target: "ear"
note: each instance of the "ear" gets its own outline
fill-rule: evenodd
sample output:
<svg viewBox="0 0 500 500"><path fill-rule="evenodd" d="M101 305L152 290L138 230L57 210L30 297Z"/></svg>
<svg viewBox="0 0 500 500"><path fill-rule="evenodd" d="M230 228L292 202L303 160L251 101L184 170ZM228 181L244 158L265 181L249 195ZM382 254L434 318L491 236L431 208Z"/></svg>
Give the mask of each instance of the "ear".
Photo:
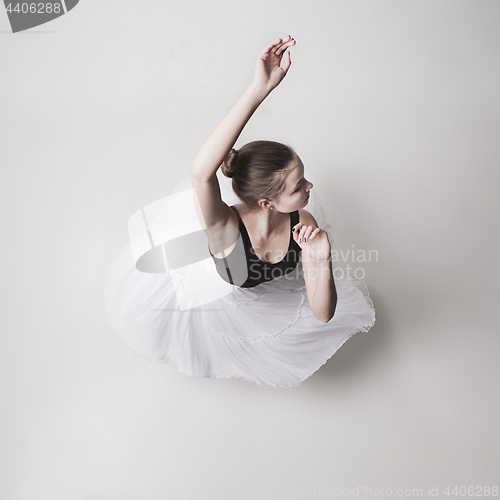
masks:
<svg viewBox="0 0 500 500"><path fill-rule="evenodd" d="M258 201L260 207L265 210L266 209L270 209L273 205L273 204L270 200L266 199L262 198L264 199L260 199L259 202Z"/></svg>

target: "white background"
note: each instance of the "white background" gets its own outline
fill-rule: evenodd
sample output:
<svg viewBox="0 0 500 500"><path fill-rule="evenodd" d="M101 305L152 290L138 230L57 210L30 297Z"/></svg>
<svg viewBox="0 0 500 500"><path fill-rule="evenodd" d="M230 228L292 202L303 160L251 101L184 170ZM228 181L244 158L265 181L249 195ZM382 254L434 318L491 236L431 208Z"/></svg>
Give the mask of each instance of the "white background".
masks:
<svg viewBox="0 0 500 500"><path fill-rule="evenodd" d="M0 132L2 264L0 466L0 498L7 500L257 499L274 500L334 495L334 488L404 489L438 487L440 499L446 486L499 486L499 367L498 243L500 133L500 4L496 1L382 1L224 1L82 0L68 15L23 33L12 34L5 10L0 7ZM365 264L366 281L378 313L375 328L352 337L329 362L299 387L275 391L235 379L193 379L178 374L172 366L152 363L134 355L111 334L101 314L97 282L110 253L127 241L127 219L143 206L165 196L190 170L192 161L204 140L251 82L257 56L270 41L291 34L297 40L288 76L253 115L235 147L260 138L292 144L302 159L333 223L337 249L377 249L379 261Z"/></svg>

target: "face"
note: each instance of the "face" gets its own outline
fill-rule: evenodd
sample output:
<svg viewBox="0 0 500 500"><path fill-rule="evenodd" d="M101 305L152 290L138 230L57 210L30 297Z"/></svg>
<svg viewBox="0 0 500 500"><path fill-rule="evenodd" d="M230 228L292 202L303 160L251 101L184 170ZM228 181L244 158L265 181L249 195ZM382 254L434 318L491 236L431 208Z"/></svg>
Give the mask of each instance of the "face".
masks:
<svg viewBox="0 0 500 500"><path fill-rule="evenodd" d="M285 189L278 198L272 201L272 203L277 211L284 213L289 213L305 207L307 205L309 198L309 192L314 185L304 177L304 165L300 159L294 160L289 168L286 180L286 185Z"/></svg>

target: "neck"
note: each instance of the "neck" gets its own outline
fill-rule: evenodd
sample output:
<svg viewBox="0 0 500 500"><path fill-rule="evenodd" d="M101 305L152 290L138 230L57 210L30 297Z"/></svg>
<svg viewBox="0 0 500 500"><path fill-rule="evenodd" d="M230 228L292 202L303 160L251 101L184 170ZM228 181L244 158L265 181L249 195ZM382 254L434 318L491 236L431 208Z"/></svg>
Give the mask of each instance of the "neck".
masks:
<svg viewBox="0 0 500 500"><path fill-rule="evenodd" d="M247 211L244 207L243 212L252 229L259 235L265 238L268 238L274 234L279 233L283 226L284 221L289 217L289 214L282 213L274 209L261 209L253 212Z"/></svg>

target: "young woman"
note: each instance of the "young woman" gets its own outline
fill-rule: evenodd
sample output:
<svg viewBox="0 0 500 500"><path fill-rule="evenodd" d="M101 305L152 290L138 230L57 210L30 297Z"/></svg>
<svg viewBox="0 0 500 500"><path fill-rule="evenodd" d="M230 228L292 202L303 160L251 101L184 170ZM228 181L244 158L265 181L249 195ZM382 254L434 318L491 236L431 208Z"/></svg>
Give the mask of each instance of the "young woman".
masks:
<svg viewBox="0 0 500 500"><path fill-rule="evenodd" d="M173 363L180 373L196 377L230 378L237 377L274 389L298 385L323 365L347 339L359 331L368 331L375 323L375 311L364 283L341 276L334 279L331 256L331 233L329 221L312 183L306 179L302 161L291 146L272 141L253 141L237 150L233 147L244 126L260 104L287 74L291 64L289 48L296 44L291 35L271 42L259 55L252 83L207 139L194 159L190 176L177 186L176 194L189 192L193 210L179 210L167 216L180 229L199 227L203 239L188 237L182 251L184 261L175 265L168 255L168 244L155 242L153 227L147 228L146 248L151 241L150 254L164 257L164 272L143 272L131 243L120 250L107 268L104 291L107 318L114 333L131 349L150 360ZM142 210L137 225L147 218L151 210Z"/></svg>
<svg viewBox="0 0 500 500"><path fill-rule="evenodd" d="M284 39L280 38L270 43L258 57L254 80L239 100L211 134L195 158L192 170L193 184L203 216L200 221L208 230L212 251L222 250L214 257L224 258L225 272L220 273L222 277L234 283L231 277L243 268L233 258L232 267L227 260L236 242L226 249L229 232L216 231L222 226L236 228L242 235L246 252L248 277L240 286L247 287L254 286L292 271L298 262L302 250L302 260L309 304L316 317L323 322L329 322L334 315L337 299L330 253L330 245L327 233L319 228L313 216L303 208L308 204L310 190L313 186L304 176L304 165L292 148L271 141L258 141L246 145L238 151L231 149L250 117L265 98L282 81L291 65L290 53L286 52L283 69L280 64L286 50L295 44L295 40L289 35ZM222 201L216 173L224 157L223 174L233 179L232 183L235 193L245 202L230 208Z"/></svg>

